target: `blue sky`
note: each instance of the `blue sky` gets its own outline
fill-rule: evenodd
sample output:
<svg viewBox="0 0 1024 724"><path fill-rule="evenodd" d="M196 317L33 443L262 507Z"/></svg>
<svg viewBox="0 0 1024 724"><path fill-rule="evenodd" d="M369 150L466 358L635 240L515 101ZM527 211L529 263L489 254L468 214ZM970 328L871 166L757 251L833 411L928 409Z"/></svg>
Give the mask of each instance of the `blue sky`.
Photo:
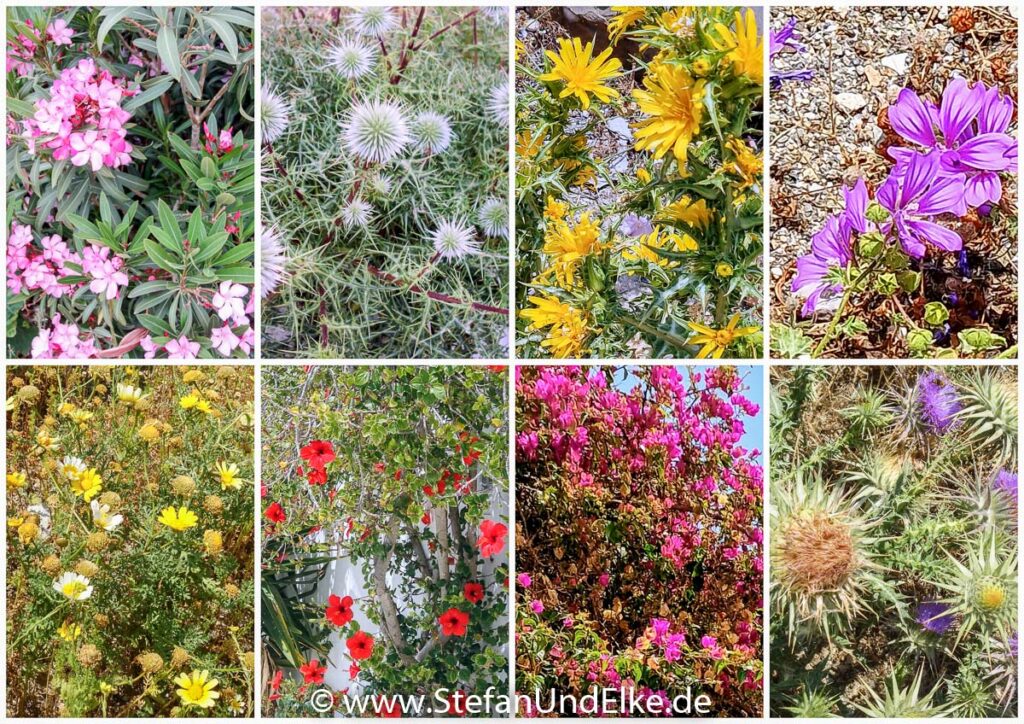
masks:
<svg viewBox="0 0 1024 724"><path fill-rule="evenodd" d="M744 394L761 407L759 414L755 418L743 417L746 429L741 443L747 448L758 450L761 454L760 458L763 462L763 440L766 409L766 402L764 394L763 374L760 368L747 365L737 365L737 369L742 378L747 389ZM628 370L624 375L617 376L615 387L625 391L631 390L637 384L637 378ZM676 368L686 379L688 370L703 372L711 368L711 366L697 365L677 366Z"/></svg>

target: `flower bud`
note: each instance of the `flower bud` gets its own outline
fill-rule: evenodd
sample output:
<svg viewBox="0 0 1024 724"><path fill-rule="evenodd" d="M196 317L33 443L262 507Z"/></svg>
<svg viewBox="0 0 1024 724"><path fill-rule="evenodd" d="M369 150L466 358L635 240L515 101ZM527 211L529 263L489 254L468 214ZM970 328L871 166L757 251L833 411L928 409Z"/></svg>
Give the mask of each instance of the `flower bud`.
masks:
<svg viewBox="0 0 1024 724"><path fill-rule="evenodd" d="M931 346L933 339L932 333L925 329L915 328L908 333L907 340L908 348L914 352L926 352Z"/></svg>
<svg viewBox="0 0 1024 724"><path fill-rule="evenodd" d="M926 304L924 308L924 319L927 324L937 327L945 323L949 318L949 312L943 303L938 301L934 301Z"/></svg>
<svg viewBox="0 0 1024 724"><path fill-rule="evenodd" d="M918 288L921 278L920 273L911 271L905 271L896 275L900 288L909 293Z"/></svg>
<svg viewBox="0 0 1024 724"><path fill-rule="evenodd" d="M872 201L868 205L865 212L865 217L876 224L883 223L889 219L889 212L876 201Z"/></svg>
<svg viewBox="0 0 1024 724"><path fill-rule="evenodd" d="M867 259L872 259L878 257L885 249L885 241L883 236L877 232L870 232L860 236L858 240L858 253L860 257Z"/></svg>
<svg viewBox="0 0 1024 724"><path fill-rule="evenodd" d="M895 275L891 273L883 273L876 278L875 285L876 290L881 294L885 296L890 296L895 293L898 288L898 284Z"/></svg>
<svg viewBox="0 0 1024 724"><path fill-rule="evenodd" d="M884 263L890 270L899 271L907 268L909 264L909 257L897 247L890 247L885 254L884 259Z"/></svg>

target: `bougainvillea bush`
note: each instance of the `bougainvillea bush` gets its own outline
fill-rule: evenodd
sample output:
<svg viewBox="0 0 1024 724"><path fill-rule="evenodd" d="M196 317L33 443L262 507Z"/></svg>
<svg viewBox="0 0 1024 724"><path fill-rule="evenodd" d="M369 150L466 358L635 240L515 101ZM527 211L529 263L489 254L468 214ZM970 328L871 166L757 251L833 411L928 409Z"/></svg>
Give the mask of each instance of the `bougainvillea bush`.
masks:
<svg viewBox="0 0 1024 724"><path fill-rule="evenodd" d="M518 342L522 354L529 357L747 357L760 355L762 254L762 118L763 46L754 11L723 7L618 7L610 9L530 8L517 13L516 211Z"/></svg>
<svg viewBox="0 0 1024 724"><path fill-rule="evenodd" d="M263 528L262 563L264 710L280 716L346 715L356 699L373 702L369 711L399 715L403 705L391 696L422 696L436 708L438 695L448 701L453 713L464 709L466 695L507 690L508 651L507 474L507 375L504 367L404 367L314 368L272 367L263 378Z"/></svg>
<svg viewBox="0 0 1024 724"><path fill-rule="evenodd" d="M759 405L744 395L743 375L732 366L678 371L671 367L628 368L522 367L516 382L516 686L519 693L547 700L550 690L578 696L594 689L626 690L646 703L648 712L665 714L668 701L687 692L710 697L710 716L757 716L762 710L762 472L759 453L741 442L750 419L760 414Z"/></svg>
<svg viewBox="0 0 1024 724"><path fill-rule="evenodd" d="M865 716L895 719L911 717L1012 717L1017 715L1017 544L1018 528L1017 377L1012 367L935 367L799 367L774 369L771 423L771 714L800 717Z"/></svg>
<svg viewBox="0 0 1024 724"><path fill-rule="evenodd" d="M263 9L262 119L264 343L274 356L374 358L504 357L507 350L508 310L508 12L506 8L398 7L282 7Z"/></svg>
<svg viewBox="0 0 1024 724"><path fill-rule="evenodd" d="M977 57L966 78L946 72L938 59L924 72L911 73L867 122L874 126L875 147L862 148L844 138L843 148L851 149L851 167L836 184L844 199L809 236L809 252L795 260L795 273L788 277L786 304L800 310L773 330L773 344L779 356L962 358L979 357L1016 357L1017 286L1017 179L1018 153L1015 74L993 83L988 58ZM791 190L782 183L778 201L783 226L804 224L799 208L802 203L824 203L804 191L787 198ZM809 95L789 95L800 86L779 83L777 100L783 118L808 113L799 101ZM844 93L836 96L850 104L863 104L864 95ZM837 133L855 136L859 121ZM800 47L823 53L826 48ZM790 22L782 34L794 32Z"/></svg>
<svg viewBox="0 0 1024 724"><path fill-rule="evenodd" d="M254 703L253 600L253 379L251 369L230 367L44 367L9 368L6 383L7 431L6 458L7 554L6 558L7 712L10 717L131 717L252 715Z"/></svg>
<svg viewBox="0 0 1024 724"><path fill-rule="evenodd" d="M178 358L249 356L253 343L253 231L254 161L252 142L254 59L251 10L234 8L9 8L7 16L7 347L9 355L39 358L146 357Z"/></svg>

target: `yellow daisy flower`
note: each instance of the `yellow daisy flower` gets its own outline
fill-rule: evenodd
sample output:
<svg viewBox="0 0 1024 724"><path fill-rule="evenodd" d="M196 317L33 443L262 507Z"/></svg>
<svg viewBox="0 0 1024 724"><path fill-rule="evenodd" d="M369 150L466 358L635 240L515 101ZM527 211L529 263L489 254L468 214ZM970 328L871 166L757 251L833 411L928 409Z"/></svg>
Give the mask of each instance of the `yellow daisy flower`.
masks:
<svg viewBox="0 0 1024 724"><path fill-rule="evenodd" d="M27 478L25 473L14 471L6 474L6 481L8 488L20 488L25 486Z"/></svg>
<svg viewBox="0 0 1024 724"><path fill-rule="evenodd" d="M708 208L706 202L703 198L694 201L688 196L684 196L660 210L658 218L662 220L681 222L695 228L705 228L711 223L713 216L712 212Z"/></svg>
<svg viewBox="0 0 1024 724"><path fill-rule="evenodd" d="M59 439L58 437L52 435L48 429L44 428L39 430L36 436L36 440L39 451L44 452L56 450Z"/></svg>
<svg viewBox="0 0 1024 724"><path fill-rule="evenodd" d="M756 19L753 11L748 9L743 16L738 10L735 14L735 32L723 23L716 23L714 29L718 37L711 33L707 34L711 43L718 51L728 51L725 57L731 62L734 72L738 75L745 76L758 85L763 82L763 43L758 33Z"/></svg>
<svg viewBox="0 0 1024 724"><path fill-rule="evenodd" d="M630 28L645 16L647 8L643 6L611 6L611 10L617 14L608 22L607 27L612 45L616 44L624 32Z"/></svg>
<svg viewBox="0 0 1024 724"><path fill-rule="evenodd" d="M565 86L558 97L563 98L575 95L585 111L590 105L590 94L594 95L599 101L607 103L610 99L618 97L618 92L604 85L604 82L620 76L621 63L618 58L610 58L612 51L611 46L596 57L592 57L594 42L588 42L584 47L578 37L570 40L559 39L560 52L556 55L552 50L545 51L546 56L552 61L553 67L550 72L537 76L540 81L564 82Z"/></svg>
<svg viewBox="0 0 1024 724"><path fill-rule="evenodd" d="M715 267L716 275L721 278L726 278L731 277L734 273L734 269L732 265L726 262L718 262Z"/></svg>
<svg viewBox="0 0 1024 724"><path fill-rule="evenodd" d="M162 510L160 515L158 521L178 532L181 532L198 524L198 519L195 513L189 510L186 506L181 506L176 512L175 507L171 506Z"/></svg>
<svg viewBox="0 0 1024 724"><path fill-rule="evenodd" d="M102 489L102 478L94 468L83 471L75 477L70 479L71 490L77 496L88 502L94 497L100 493Z"/></svg>
<svg viewBox="0 0 1024 724"><path fill-rule="evenodd" d="M763 169L763 161L761 157L753 152L747 144L739 139L732 137L726 141L725 145L734 154L734 160L725 165L726 170L734 173L740 177L741 181L736 188L740 190L748 188L759 182Z"/></svg>
<svg viewBox="0 0 1024 724"><path fill-rule="evenodd" d="M589 331L586 312L578 310L550 295L528 297L528 301L535 306L521 311L519 315L531 321L528 329L539 330L547 328L547 338L541 342L541 346L549 350L553 357L558 358L578 357L584 351L586 339Z"/></svg>
<svg viewBox="0 0 1024 724"><path fill-rule="evenodd" d="M550 194L547 199L543 214L545 219L557 222L562 220L567 212L567 205L554 199Z"/></svg>
<svg viewBox="0 0 1024 724"><path fill-rule="evenodd" d="M721 358L726 349L738 338L756 333L759 329L755 327L736 328L739 321L739 314L735 314L731 319L726 327L719 330L693 322L686 323L695 334L688 340L694 344L704 345L696 358Z"/></svg>
<svg viewBox="0 0 1024 724"><path fill-rule="evenodd" d="M651 68L644 78L644 89L634 89L633 95L643 113L651 117L640 121L635 128L637 140L635 146L636 150L650 150L658 160L671 150L676 158L680 173L685 174L688 146L695 135L699 132L704 108L703 100L704 82L699 80L695 81L685 68L673 65L663 64Z"/></svg>
<svg viewBox="0 0 1024 724"><path fill-rule="evenodd" d="M604 248L599 239L600 227L599 223L591 220L588 213L583 213L574 227L563 221L558 221L548 226L542 251L551 258L551 265L545 273L554 273L557 285L564 289L571 289L578 285L575 275L577 269L588 255L600 252Z"/></svg>
<svg viewBox="0 0 1024 724"><path fill-rule="evenodd" d="M678 265L678 261L673 261L659 254L658 250L674 252L688 252L697 251L699 247L696 241L687 234L668 233L662 234L660 227L655 227L651 233L636 238L631 245L621 252L623 259L630 261L648 261L664 268L671 268Z"/></svg>
<svg viewBox="0 0 1024 724"><path fill-rule="evenodd" d="M232 489L238 489L241 485L243 481L238 477L239 469L237 465L233 463L228 464L220 460L215 467L223 490Z"/></svg>
<svg viewBox="0 0 1024 724"><path fill-rule="evenodd" d="M187 410L195 408L199 403L201 399L197 393L191 393L183 396L179 399L179 405L182 409Z"/></svg>
<svg viewBox="0 0 1024 724"><path fill-rule="evenodd" d="M69 621L64 621L57 630L58 635L65 641L71 642L81 636L82 632L82 628L79 624Z"/></svg>
<svg viewBox="0 0 1024 724"><path fill-rule="evenodd" d="M182 673L173 680L178 687L177 692L184 706L195 706L201 708L208 709L213 707L220 694L216 689L219 680L210 677L209 671L203 670L201 671L192 671L191 674Z"/></svg>

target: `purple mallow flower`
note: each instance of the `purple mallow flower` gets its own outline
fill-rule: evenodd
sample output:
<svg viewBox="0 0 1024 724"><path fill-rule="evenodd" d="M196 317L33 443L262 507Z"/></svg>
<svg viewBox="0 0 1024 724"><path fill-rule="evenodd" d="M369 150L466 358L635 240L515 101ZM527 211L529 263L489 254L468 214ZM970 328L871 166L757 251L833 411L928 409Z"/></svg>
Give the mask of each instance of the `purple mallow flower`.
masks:
<svg viewBox="0 0 1024 724"><path fill-rule="evenodd" d="M946 86L939 106L923 100L911 89L903 89L887 114L893 129L905 139L926 149L926 154L938 156L940 173L965 175L964 198L967 206L976 207L988 202L999 202L1002 190L999 172L1012 172L1017 166L1017 140L1007 133L1013 115L1014 103L1009 97L1001 96L996 87L988 88L980 82L969 87L964 79L956 78ZM888 152L897 161L896 172L901 174L915 151L907 148L893 147Z"/></svg>
<svg viewBox="0 0 1024 724"><path fill-rule="evenodd" d="M916 385L916 397L920 406L920 413L923 420L936 432L942 434L955 427L961 422L955 417L962 407L958 396L950 381L940 373L928 370L919 376Z"/></svg>
<svg viewBox="0 0 1024 724"><path fill-rule="evenodd" d="M852 234L875 231L875 225L864 216L869 202L865 182L861 178L852 189L844 188L846 207L842 214L833 215L827 218L823 229L812 237L811 253L797 259L797 273L793 281L792 288L795 293L806 300L803 309L803 314L808 315L820 309L834 309L843 290L843 286L835 280L835 271L843 268L852 261Z"/></svg>
<svg viewBox="0 0 1024 724"><path fill-rule="evenodd" d="M993 489L1000 491L1016 502L1018 498L1018 477L1017 473L1002 469L996 474L993 484Z"/></svg>
<svg viewBox="0 0 1024 724"><path fill-rule="evenodd" d="M804 53L807 49L803 43L798 42L799 36L795 29L797 20L791 17L780 30L771 30L770 35L769 49L770 63L776 55L783 52L796 53ZM784 80L797 80L803 82L809 82L814 76L813 71L805 69L797 69L786 71L782 71L772 68L770 72L770 82L773 87L779 87Z"/></svg>
<svg viewBox="0 0 1024 724"><path fill-rule="evenodd" d="M949 612L949 606L940 602L923 602L917 607L916 620L926 631L940 635L945 634L954 624L955 616Z"/></svg>
<svg viewBox="0 0 1024 724"><path fill-rule="evenodd" d="M631 237L637 237L653 233L653 227L649 219L637 215L637 214L630 212L623 217L620 228L625 235Z"/></svg>
<svg viewBox="0 0 1024 724"><path fill-rule="evenodd" d="M894 230L905 252L915 258L924 257L927 242L946 251L959 251L964 243L957 233L934 222L933 217L946 213L962 216L967 212L964 196L965 175L961 173L940 173L938 155L914 153L905 162L902 170L897 166L876 193L876 201L891 214L891 219L882 228L887 233Z"/></svg>

